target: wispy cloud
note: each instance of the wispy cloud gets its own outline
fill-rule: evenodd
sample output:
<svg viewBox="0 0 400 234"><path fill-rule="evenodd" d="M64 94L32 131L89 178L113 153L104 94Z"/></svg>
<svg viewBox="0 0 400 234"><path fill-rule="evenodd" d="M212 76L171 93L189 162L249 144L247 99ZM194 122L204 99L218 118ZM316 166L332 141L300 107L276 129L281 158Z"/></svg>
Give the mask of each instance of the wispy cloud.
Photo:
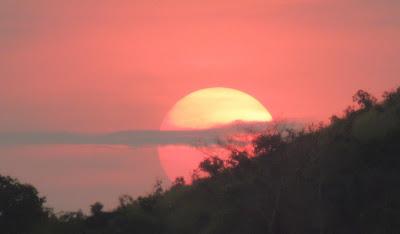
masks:
<svg viewBox="0 0 400 234"><path fill-rule="evenodd" d="M154 130L140 130L122 131L107 133L88 134L86 133L59 132L28 132L0 133L0 146L25 145L37 145L60 144L87 144L110 145L126 145L134 147L164 145L179 145L202 146L207 146L223 144L231 136L237 134L260 134L272 125L264 122L254 122L248 123L240 122L236 122L231 124L203 130L162 131ZM239 144L243 143L239 141L232 143Z"/></svg>
<svg viewBox="0 0 400 234"><path fill-rule="evenodd" d="M164 145L179 145L202 146L220 145L229 142L229 144L247 144L231 137L238 134L259 134L265 131L272 126L282 128L292 128L299 124L291 123L282 123L278 124L274 123L256 122L247 123L243 122L236 122L231 124L203 130L164 131L152 130L135 130L106 133L89 134L85 133L57 132L28 132L0 133L0 146L31 145L46 145L59 144L74 145L85 144L108 145L126 145L134 147Z"/></svg>

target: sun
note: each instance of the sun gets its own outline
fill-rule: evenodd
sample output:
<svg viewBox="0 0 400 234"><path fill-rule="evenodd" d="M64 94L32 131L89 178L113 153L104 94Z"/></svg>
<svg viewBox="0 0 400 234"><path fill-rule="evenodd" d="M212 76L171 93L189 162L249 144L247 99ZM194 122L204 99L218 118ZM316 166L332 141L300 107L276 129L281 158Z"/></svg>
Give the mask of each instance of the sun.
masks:
<svg viewBox="0 0 400 234"><path fill-rule="evenodd" d="M178 130L202 130L232 123L236 121L249 122L263 122L271 121L272 117L268 110L256 99L250 95L241 91L235 89L219 87L213 87L199 90L191 93L179 100L166 115L160 128L161 131ZM158 147L159 159L163 169L170 180L174 180L175 178L180 176L184 177L186 181L190 182L193 171L206 156L201 152L193 147L180 145L170 145L168 146L162 146Z"/></svg>

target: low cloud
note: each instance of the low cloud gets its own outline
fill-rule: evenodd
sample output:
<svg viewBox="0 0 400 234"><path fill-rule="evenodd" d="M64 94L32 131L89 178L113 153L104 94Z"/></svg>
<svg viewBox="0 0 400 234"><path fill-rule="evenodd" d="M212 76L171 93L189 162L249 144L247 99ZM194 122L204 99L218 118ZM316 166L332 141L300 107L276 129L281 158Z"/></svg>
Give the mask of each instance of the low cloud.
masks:
<svg viewBox="0 0 400 234"><path fill-rule="evenodd" d="M133 147L151 146L172 145L206 146L219 145L229 142L229 144L236 144L240 145L246 143L239 140L233 140L229 137L239 134L259 134L265 131L273 125L278 126L275 124L260 122L253 122L249 123L241 122L236 122L231 124L203 130L160 131L156 130L143 130L121 131L103 134L93 134L62 132L29 132L7 133L0 133L0 146L35 145L68 144L76 145L81 144L114 145L125 145ZM279 127L285 127L294 126L292 123L278 124Z"/></svg>

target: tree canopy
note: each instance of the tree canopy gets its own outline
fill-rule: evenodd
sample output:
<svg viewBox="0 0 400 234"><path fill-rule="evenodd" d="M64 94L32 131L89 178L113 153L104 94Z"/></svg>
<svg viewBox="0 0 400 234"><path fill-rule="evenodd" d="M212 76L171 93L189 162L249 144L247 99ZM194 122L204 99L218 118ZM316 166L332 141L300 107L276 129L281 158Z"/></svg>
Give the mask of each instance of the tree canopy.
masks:
<svg viewBox="0 0 400 234"><path fill-rule="evenodd" d="M45 198L39 196L37 190L31 185L21 183L17 180L7 176L0 176L0 221L1 233L10 234L19 234L28 233L35 225L39 225L44 219L46 216L46 212L43 206Z"/></svg>

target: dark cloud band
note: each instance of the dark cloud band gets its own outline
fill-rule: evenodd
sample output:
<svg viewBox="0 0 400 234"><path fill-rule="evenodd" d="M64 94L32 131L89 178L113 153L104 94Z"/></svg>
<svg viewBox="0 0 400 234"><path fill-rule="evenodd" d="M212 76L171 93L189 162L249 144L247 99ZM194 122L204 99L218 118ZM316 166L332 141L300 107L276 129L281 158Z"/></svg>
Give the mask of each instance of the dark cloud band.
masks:
<svg viewBox="0 0 400 234"><path fill-rule="evenodd" d="M204 130L167 131L147 130L122 131L105 134L90 134L63 132L29 132L7 133L0 133L0 146L21 145L34 145L57 144L88 144L111 145L128 145L133 147L159 145L192 145L192 146L221 144L227 137L236 134L244 133L251 134L256 134L263 131L267 128L268 124L259 122L253 123L247 123L237 122L237 123Z"/></svg>

